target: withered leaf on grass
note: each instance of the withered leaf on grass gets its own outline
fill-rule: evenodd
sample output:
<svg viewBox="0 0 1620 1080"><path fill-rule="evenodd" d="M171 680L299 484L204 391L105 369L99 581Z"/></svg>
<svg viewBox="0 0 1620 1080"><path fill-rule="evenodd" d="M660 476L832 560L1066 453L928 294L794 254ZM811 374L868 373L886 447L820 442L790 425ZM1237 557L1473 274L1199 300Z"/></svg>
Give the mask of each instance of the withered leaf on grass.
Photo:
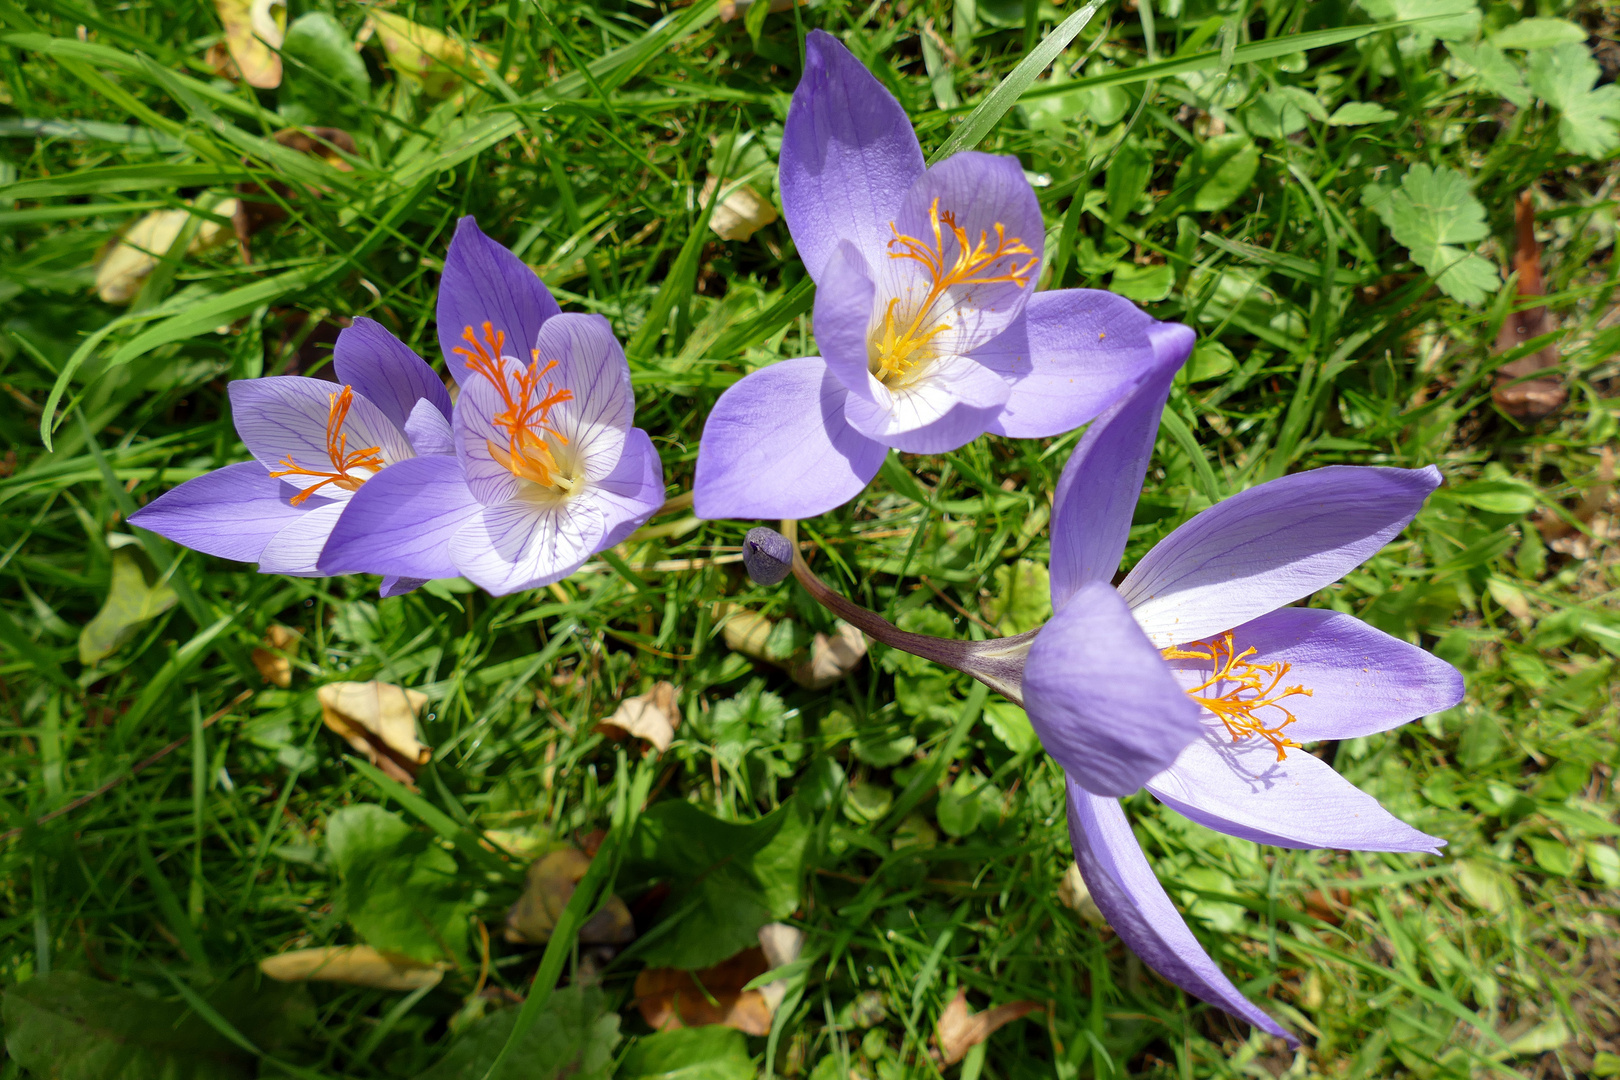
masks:
<svg viewBox="0 0 1620 1080"><path fill-rule="evenodd" d="M808 689L820 689L837 681L856 668L867 653L867 640L858 629L840 620L831 635L818 632L806 645L793 620L774 621L764 615L728 604L717 604L715 613L725 619L722 629L724 640L730 649L752 659L766 662L785 669L795 682Z"/></svg>
<svg viewBox="0 0 1620 1080"><path fill-rule="evenodd" d="M950 1065L960 1061L972 1047L984 1041L996 1030L1010 1022L1042 1008L1039 1003L1025 1000L1008 1003L977 1013L971 1011L966 1002L966 990L959 990L956 996L943 1010L936 1027L936 1038L943 1065Z"/></svg>
<svg viewBox="0 0 1620 1080"><path fill-rule="evenodd" d="M867 642L865 637L856 627L839 620L832 635L818 632L812 642L808 657L795 664L789 671L790 677L801 686L813 690L820 689L837 681L855 669L867 653Z"/></svg>
<svg viewBox="0 0 1620 1080"><path fill-rule="evenodd" d="M79 639L79 659L82 664L94 664L113 653L133 636L142 624L168 610L177 602L177 595L166 582L148 583L140 557L126 546L112 551L111 579L106 600L98 614L82 628Z"/></svg>
<svg viewBox="0 0 1620 1080"><path fill-rule="evenodd" d="M388 12L373 10L370 21L383 44L390 66L402 77L420 87L421 91L431 97L446 97L462 83L462 72L478 72L474 56L490 68L496 67L499 59L486 50L465 45L441 32Z"/></svg>
<svg viewBox="0 0 1620 1080"><path fill-rule="evenodd" d="M645 740L661 752L667 750L681 721L678 705L678 690L673 683L661 681L646 693L622 701L614 713L598 724L598 730L614 739L621 739L632 736Z"/></svg>
<svg viewBox="0 0 1620 1080"><path fill-rule="evenodd" d="M415 718L429 699L421 691L374 681L365 683L345 682L329 683L316 691L326 726L346 739L354 749L395 780L409 784L420 767L430 760L432 750L417 739Z"/></svg>
<svg viewBox="0 0 1620 1080"><path fill-rule="evenodd" d="M295 651L299 639L297 633L280 624L271 624L266 633L264 647L256 647L251 654L251 660L266 682L281 688L290 687L292 670L289 655Z"/></svg>
<svg viewBox="0 0 1620 1080"><path fill-rule="evenodd" d="M733 184L726 187L711 213L709 225L711 230L723 240L746 241L761 228L777 220L778 214L771 201L747 184ZM718 178L712 174L706 178L700 194L700 202L707 203L715 191Z"/></svg>
<svg viewBox="0 0 1620 1080"><path fill-rule="evenodd" d="M111 304L125 304L134 300L147 278L174 244L194 214L185 209L169 209L149 213L137 221L110 247L96 268L96 289L101 301ZM215 247L228 239L229 234L218 221L201 217L195 233L185 250L187 254L197 254ZM211 213L221 218L230 218L237 213L237 201L226 198L208 209Z"/></svg>
<svg viewBox="0 0 1620 1080"><path fill-rule="evenodd" d="M438 985L448 965L424 963L398 953L384 952L367 945L295 949L260 961L260 970L268 977L282 982L327 981L385 990L410 991Z"/></svg>
<svg viewBox="0 0 1620 1080"><path fill-rule="evenodd" d="M216 11L224 28L229 54L243 80L251 86L263 89L275 88L281 83L282 63L277 51L283 43L287 9L285 0L215 0Z"/></svg>
<svg viewBox="0 0 1620 1080"><path fill-rule="evenodd" d="M505 937L509 942L543 944L549 940L556 923L590 865L591 858L571 846L551 852L531 865L526 876L524 892L508 913ZM634 938L634 924L629 910L618 896L610 896L605 904L580 930L579 940L584 945L621 944Z"/></svg>
<svg viewBox="0 0 1620 1080"><path fill-rule="evenodd" d="M1493 399L1502 411L1520 422L1532 422L1549 416L1563 405L1569 395L1559 372L1560 354L1557 343L1549 343L1531 354L1509 362L1497 370ZM1516 232L1515 268L1518 274L1517 293L1519 298L1545 295L1539 249L1534 232L1535 218L1531 191L1527 190L1520 195L1515 208ZM1508 313L1496 341L1497 352L1507 352L1555 329L1557 325L1544 305ZM1544 370L1549 374L1526 379Z"/></svg>
<svg viewBox="0 0 1620 1080"><path fill-rule="evenodd" d="M760 946L749 948L722 962L699 972L667 968L649 968L642 971L635 982L635 1004L648 1024L657 1030L722 1024L755 1036L769 1035L775 1011L785 997L787 986L779 979L758 988L748 988L758 977L797 958L803 943L803 933L788 925L773 923L759 929Z"/></svg>

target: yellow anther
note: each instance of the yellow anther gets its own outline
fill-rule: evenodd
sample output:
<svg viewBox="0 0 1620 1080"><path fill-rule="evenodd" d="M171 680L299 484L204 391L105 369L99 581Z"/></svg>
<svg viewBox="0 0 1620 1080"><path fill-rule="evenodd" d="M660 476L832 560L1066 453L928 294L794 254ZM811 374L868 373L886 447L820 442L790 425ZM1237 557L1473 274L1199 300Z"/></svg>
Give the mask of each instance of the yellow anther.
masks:
<svg viewBox="0 0 1620 1080"><path fill-rule="evenodd" d="M1298 719L1281 702L1292 696L1313 696L1312 690L1299 685L1278 689L1292 666L1286 662L1254 663L1249 658L1258 655L1254 647L1238 652L1231 631L1218 638L1164 649L1161 654L1167 659L1190 659L1208 661L1211 667L1210 679L1187 691L1189 697L1220 719L1235 742L1252 737L1264 738L1276 749L1278 760L1284 760L1287 746L1300 746L1280 733ZM1258 715L1265 709L1276 710L1269 718Z"/></svg>

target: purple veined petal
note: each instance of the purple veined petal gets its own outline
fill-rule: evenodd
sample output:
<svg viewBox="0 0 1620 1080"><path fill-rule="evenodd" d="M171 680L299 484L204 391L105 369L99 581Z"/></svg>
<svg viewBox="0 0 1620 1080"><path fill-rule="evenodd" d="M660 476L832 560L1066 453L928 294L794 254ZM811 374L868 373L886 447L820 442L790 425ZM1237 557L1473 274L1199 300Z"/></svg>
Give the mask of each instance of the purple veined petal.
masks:
<svg viewBox="0 0 1620 1080"><path fill-rule="evenodd" d="M341 331L334 346L334 371L338 378L372 403L397 426L403 429L417 401L429 401L447 421L451 413L451 399L441 379L426 362L379 323L365 317L356 317L351 326Z"/></svg>
<svg viewBox="0 0 1620 1080"><path fill-rule="evenodd" d="M649 519L663 505L666 486L661 460L647 433L638 427L629 432L614 472L586 490L584 496L591 499L603 515L606 532L600 547L611 547L621 542Z"/></svg>
<svg viewBox="0 0 1620 1080"><path fill-rule="evenodd" d="M1399 534L1442 480L1435 467L1413 470L1358 466L1331 466L1277 479L1239 493L1196 515L1155 546L1119 585L1146 634L1160 647L1195 640L1226 630L1306 596L1339 579Z"/></svg>
<svg viewBox="0 0 1620 1080"><path fill-rule="evenodd" d="M877 289L877 309L871 314L875 325L891 314L897 337L927 340L927 349L941 355L967 355L994 339L1021 315L1039 272L1045 229L1037 199L1016 158L963 151L928 169L908 190L881 258L867 255Z"/></svg>
<svg viewBox="0 0 1620 1080"><path fill-rule="evenodd" d="M1231 630L1235 651L1256 650L1251 662L1289 665L1278 688L1302 686L1311 694L1290 696L1282 703L1296 719L1281 732L1296 743L1349 738L1381 732L1457 704L1465 694L1462 675L1451 665L1420 648L1393 637L1348 615L1326 610L1289 607L1264 615ZM1173 659L1166 661L1182 685L1189 690L1207 680L1213 672L1209 660ZM1266 710L1268 725L1284 719L1277 710Z"/></svg>
<svg viewBox="0 0 1620 1080"><path fill-rule="evenodd" d="M492 455L491 445L504 452L510 445L509 432L493 424L493 419L505 410L507 404L495 384L480 376L470 376L462 382L452 421L456 453L468 487L476 498L485 505L500 505L516 497L523 482ZM516 361L508 359L502 363L509 381L525 368Z"/></svg>
<svg viewBox="0 0 1620 1080"><path fill-rule="evenodd" d="M159 496L129 517L129 523L206 554L246 562L257 562L265 546L277 532L315 507L327 504L317 495L295 509L288 500L298 492L270 476L258 461L250 461L224 467L185 482Z"/></svg>
<svg viewBox="0 0 1620 1080"><path fill-rule="evenodd" d="M821 284L823 269L840 240L849 240L870 258L880 257L890 236L889 227L914 179L924 171L924 158L910 122L899 103L836 38L818 29L807 36L805 69L791 101L780 152L780 183L784 214L799 255L814 280Z"/></svg>
<svg viewBox="0 0 1620 1080"><path fill-rule="evenodd" d="M855 398L874 403L884 396L884 388L870 372L869 335L876 295L868 263L852 243L845 241L839 243L832 253L816 292L813 314L816 343L829 370Z"/></svg>
<svg viewBox="0 0 1620 1080"><path fill-rule="evenodd" d="M845 419L847 392L820 357L785 360L752 373L725 391L707 417L696 462L694 513L701 518L809 518L830 510L856 496L876 474L888 450L854 430Z"/></svg>
<svg viewBox="0 0 1620 1080"><path fill-rule="evenodd" d="M392 597L406 594L415 590L425 584L429 579L394 576L384 576L379 591L379 595L384 598Z"/></svg>
<svg viewBox="0 0 1620 1080"><path fill-rule="evenodd" d="M528 362L543 323L560 313L560 308L536 273L511 252L482 233L471 215L459 220L445 260L437 301L436 316L440 346L451 373L464 385L467 377L467 360L457 349L473 349L463 336L469 327L485 350L483 323L489 321L494 331L503 336L500 352Z"/></svg>
<svg viewBox="0 0 1620 1080"><path fill-rule="evenodd" d="M446 454L417 457L389 467L364 484L346 506L317 564L322 574L367 573L426 579L460 576L448 547L453 536L481 506L469 490L457 459Z"/></svg>
<svg viewBox="0 0 1620 1080"><path fill-rule="evenodd" d="M1184 325L1156 322L1125 298L1100 290L1076 289L1034 293L1026 306L1023 319L972 354L975 358L1004 374L1012 383L1012 393L991 432L1014 438L1042 438L1056 436L1088 422L1121 397L1147 370L1169 362L1178 367L1190 352L1195 336Z"/></svg>
<svg viewBox="0 0 1620 1080"><path fill-rule="evenodd" d="M1075 783L1098 795L1128 795L1169 766L1186 746L1202 734L1201 709L1188 698L1158 652L1138 629L1122 599L1105 581L1084 584L1036 636L1025 665L1022 686L1025 708L1042 744Z"/></svg>
<svg viewBox="0 0 1620 1080"><path fill-rule="evenodd" d="M1138 957L1163 978L1196 997L1296 1046L1299 1040L1244 997L1207 954L1157 880L1117 800L1091 795L1070 778L1067 783L1070 836L1075 858L1093 900L1110 925Z"/></svg>
<svg viewBox="0 0 1620 1080"><path fill-rule="evenodd" d="M566 440L566 453L582 463L584 476L593 482L613 474L633 422L634 402L628 361L606 318L596 314L564 313L549 321L541 330L538 345L541 368L554 360L559 364L540 380L544 386L571 393L571 399L554 406L547 420Z"/></svg>
<svg viewBox="0 0 1620 1080"><path fill-rule="evenodd" d="M500 506L483 506L457 531L449 547L459 573L492 594L500 596L549 584L571 574L602 547L606 532L605 521L599 507L582 498L541 503L519 500Z"/></svg>
<svg viewBox="0 0 1620 1080"><path fill-rule="evenodd" d="M276 573L292 576L322 576L317 564L323 548L342 514L345 504L336 503L312 509L284 527L267 543L259 558L260 573Z"/></svg>
<svg viewBox="0 0 1620 1080"><path fill-rule="evenodd" d="M452 455L456 452L453 430L450 422L433 403L424 399L417 402L403 426L403 430L418 455Z"/></svg>
<svg viewBox="0 0 1620 1080"><path fill-rule="evenodd" d="M1147 782L1146 787L1159 800L1195 822L1222 833L1260 843L1299 849L1318 848L1436 854L1445 842L1405 824L1315 756L1297 747L1285 749L1286 758L1279 762L1276 749L1266 740L1252 737L1233 743L1220 723L1210 719L1205 737L1192 742L1170 767Z"/></svg>
<svg viewBox="0 0 1620 1080"><path fill-rule="evenodd" d="M895 391L878 385L874 402L850 394L845 411L852 428L874 440L908 453L944 453L964 445L985 432L1006 399L1010 387L997 373L967 357L947 356L929 361L926 371L919 379Z"/></svg>
<svg viewBox="0 0 1620 1080"><path fill-rule="evenodd" d="M1056 488L1051 521L1050 585L1054 610L1061 610L1075 592L1092 582L1109 583L1119 565L1156 439L1165 402L1180 362L1167 362L1140 375L1134 387L1102 413L1087 430L1065 466Z"/></svg>
<svg viewBox="0 0 1620 1080"><path fill-rule="evenodd" d="M247 449L273 474L288 469L287 462L315 474L339 472L328 447L328 425L343 387L321 380L294 375L232 381L228 386L234 424ZM363 395L353 393L340 430L347 455L375 447L384 466L415 456L406 435ZM320 496L339 501L349 498L351 491L318 475L295 473L282 478L301 491L318 487ZM346 471L362 482L376 470L358 465Z"/></svg>

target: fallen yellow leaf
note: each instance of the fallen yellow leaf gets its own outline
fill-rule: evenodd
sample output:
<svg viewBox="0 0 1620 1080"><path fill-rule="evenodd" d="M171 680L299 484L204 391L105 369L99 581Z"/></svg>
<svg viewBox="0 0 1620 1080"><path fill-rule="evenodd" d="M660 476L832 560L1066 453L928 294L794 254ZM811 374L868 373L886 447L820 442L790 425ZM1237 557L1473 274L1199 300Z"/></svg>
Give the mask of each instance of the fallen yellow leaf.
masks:
<svg viewBox="0 0 1620 1080"><path fill-rule="evenodd" d="M747 240L759 229L777 220L778 214L773 204L748 184L730 186L724 190L711 213L709 225L711 230L723 240ZM714 193L717 178L711 175L705 180L699 200L706 204Z"/></svg>
<svg viewBox="0 0 1620 1080"><path fill-rule="evenodd" d="M374 681L365 683L345 682L330 683L319 688L317 694L325 725L346 739L354 749L393 778L407 784L413 781L416 771L430 759L432 750L417 739L415 718L428 701L427 695L416 690Z"/></svg>
<svg viewBox="0 0 1620 1080"><path fill-rule="evenodd" d="M505 935L508 942L542 944L549 940L558 919L590 865L591 858L575 848L565 847L552 852L530 866L526 878L524 892L508 914ZM624 902L618 896L609 896L607 903L580 929L579 940L584 945L621 944L634 938L634 921Z"/></svg>
<svg viewBox="0 0 1620 1080"><path fill-rule="evenodd" d="M384 47L390 66L402 77L418 85L425 94L434 97L446 97L460 86L463 71L476 71L474 56L492 68L498 63L497 57L485 50L469 46L436 30L388 12L372 11L369 20Z"/></svg>
<svg viewBox="0 0 1620 1080"><path fill-rule="evenodd" d="M268 89L278 87L282 78L282 64L278 51L283 43L286 23L286 0L215 0L216 10L224 27L229 54L244 81L257 88Z"/></svg>
<svg viewBox="0 0 1620 1080"><path fill-rule="evenodd" d="M108 251L97 266L96 288L101 301L111 304L127 304L135 298L145 280L177 240L182 230L193 215L185 208L151 212L132 225ZM231 233L217 221L203 217L187 249L187 254L197 254L229 240ZM208 208L216 216L229 219L236 213L236 199L224 199Z"/></svg>
<svg viewBox="0 0 1620 1080"><path fill-rule="evenodd" d="M1007 1003L979 1013L971 1012L965 1000L966 990L959 990L956 996L943 1011L936 1026L936 1037L943 1065L950 1065L960 1061L972 1047L982 1042L1001 1026L1042 1008L1039 1003L1025 1000Z"/></svg>
<svg viewBox="0 0 1620 1080"><path fill-rule="evenodd" d="M383 952L366 945L323 947L295 950L261 960L259 967L267 977L284 982L313 981L329 981L385 990L410 991L438 985L448 965L424 963L396 953Z"/></svg>
<svg viewBox="0 0 1620 1080"><path fill-rule="evenodd" d="M290 687L292 669L288 654L296 649L298 634L281 624L273 624L267 629L264 647L255 648L251 654L251 660L266 682L281 688Z"/></svg>
<svg viewBox="0 0 1620 1080"><path fill-rule="evenodd" d="M674 684L661 681L646 693L623 701L612 715L598 724L598 729L611 738L620 739L631 736L644 739L660 752L667 750L682 719L677 704L678 691Z"/></svg>

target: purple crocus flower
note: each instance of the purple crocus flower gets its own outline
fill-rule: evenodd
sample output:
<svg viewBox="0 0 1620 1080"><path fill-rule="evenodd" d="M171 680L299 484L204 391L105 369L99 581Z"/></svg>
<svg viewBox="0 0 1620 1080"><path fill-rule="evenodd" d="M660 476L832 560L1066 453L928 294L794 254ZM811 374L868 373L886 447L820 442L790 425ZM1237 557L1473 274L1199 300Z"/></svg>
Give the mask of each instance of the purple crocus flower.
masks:
<svg viewBox="0 0 1620 1080"><path fill-rule="evenodd" d="M357 493L389 466L437 455L452 462L451 399L439 378L424 361L375 322L361 317L340 333L334 349L334 369L340 384L295 375L233 381L228 388L235 428L256 460L223 467L168 491L130 517L130 523L207 554L259 564L260 572L309 577L328 572L317 566L323 546ZM422 582L391 577L383 582L383 595L407 591Z"/></svg>
<svg viewBox="0 0 1620 1080"><path fill-rule="evenodd" d="M817 515L850 500L873 478L890 447L909 453L946 453L987 432L1012 437L1047 437L1078 427L1114 400L1145 366L1187 356L1194 337L1186 327L1156 322L1122 297L1093 289L1034 293L1046 233L1039 204L1016 158L965 151L929 169L901 104L833 37L817 30L807 37L805 70L789 109L780 156L781 191L787 225L817 290L813 321L822 356L785 360L755 372L725 391L706 420L696 467L694 511L702 518L797 518Z"/></svg>
<svg viewBox="0 0 1620 1080"><path fill-rule="evenodd" d="M1199 513L1150 550L1116 587L1110 583L1123 551L1176 364L1153 370L1089 429L1060 477L1052 518L1051 584L1055 616L1035 636L1022 672L1022 701L1044 746L1065 770L1075 857L1095 902L1131 949L1169 981L1273 1034L1292 1037L1241 995L1206 954L1160 886L1129 827L1118 798L1144 786L1160 801L1200 824L1235 837L1286 847L1435 853L1445 842L1405 825L1301 745L1373 734L1454 705L1463 695L1462 677L1451 665L1342 613L1286 606L1339 579L1400 533L1441 480L1438 470L1332 466L1260 484Z"/></svg>
<svg viewBox="0 0 1620 1080"><path fill-rule="evenodd" d="M441 349L461 388L453 419L453 455L408 460L379 474L355 495L318 561L323 573L366 571L422 578L463 575L493 594L502 595L551 583L571 574L592 555L623 540L662 505L664 486L660 460L646 432L632 426L634 405L628 362L606 319L596 315L564 314L534 272L465 217L459 223L446 259L436 311Z"/></svg>

